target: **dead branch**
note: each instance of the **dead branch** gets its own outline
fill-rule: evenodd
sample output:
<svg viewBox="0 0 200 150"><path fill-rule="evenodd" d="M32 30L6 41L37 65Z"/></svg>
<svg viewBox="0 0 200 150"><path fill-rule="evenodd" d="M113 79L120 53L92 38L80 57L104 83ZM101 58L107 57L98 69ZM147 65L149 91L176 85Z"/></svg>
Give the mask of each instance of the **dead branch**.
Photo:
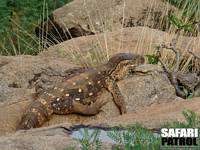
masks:
<svg viewBox="0 0 200 150"><path fill-rule="evenodd" d="M165 49L163 48L171 50L175 53L176 57L176 66L174 70L172 71L174 72L178 72L179 71L180 61L180 54L178 50L176 50L176 39L173 39L172 42L171 41L169 45L163 44L162 44L157 48L161 49ZM162 65L162 62L161 63Z"/></svg>
<svg viewBox="0 0 200 150"><path fill-rule="evenodd" d="M182 98L186 98L186 96L185 92L181 90L178 84L177 75L178 72L180 68L180 54L178 50L176 49L177 39L178 38L176 38L172 40L169 45L164 44L160 44L157 48L158 59L160 62L164 70L168 75L169 79L171 83L174 87L176 91L176 95L182 97ZM163 62L160 58L161 56L161 52L160 54L161 49L167 49L171 50L175 53L176 57L176 66L174 70L172 71L170 71L170 70Z"/></svg>

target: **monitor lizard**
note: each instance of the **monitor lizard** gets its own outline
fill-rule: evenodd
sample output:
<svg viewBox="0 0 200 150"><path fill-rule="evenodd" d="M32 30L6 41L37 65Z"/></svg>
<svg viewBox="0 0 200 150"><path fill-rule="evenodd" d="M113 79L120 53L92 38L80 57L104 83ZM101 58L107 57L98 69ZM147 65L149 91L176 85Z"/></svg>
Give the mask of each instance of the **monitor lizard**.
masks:
<svg viewBox="0 0 200 150"><path fill-rule="evenodd" d="M106 101L96 100L97 95L101 92L103 88L107 89L112 95L113 99L121 114L127 113L125 102L123 96L120 91L116 81L123 79L130 71L132 69L138 65L144 63L144 56L128 53L118 53L109 59L109 61L105 64L100 65L99 67L87 69L85 71L81 70L80 73L74 75L69 78L65 79L60 83L52 88L48 90L43 91L38 94L38 98L31 103L25 111L17 128L17 130L26 130L32 128L40 127L44 122L48 121L53 114L57 114L62 115L74 113L78 114L87 115L95 115L101 111L101 107L107 103Z"/></svg>

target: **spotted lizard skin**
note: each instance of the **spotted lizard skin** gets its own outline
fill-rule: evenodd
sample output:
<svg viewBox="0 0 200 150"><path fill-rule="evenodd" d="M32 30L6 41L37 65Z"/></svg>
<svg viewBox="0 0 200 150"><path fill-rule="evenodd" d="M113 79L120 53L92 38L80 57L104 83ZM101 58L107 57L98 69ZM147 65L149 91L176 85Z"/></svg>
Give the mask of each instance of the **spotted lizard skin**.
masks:
<svg viewBox="0 0 200 150"><path fill-rule="evenodd" d="M140 64L144 63L144 57L142 56L129 53L118 53L109 59L107 63L100 66L99 67L86 70L69 78L63 80L59 85L55 85L53 88L40 92L37 99L31 103L24 113L18 126L17 130L23 129L24 130L32 128L40 127L43 123L47 121L51 118L52 114L58 114L62 115L74 113L78 114L87 115L95 115L101 111L101 107L108 102L104 101L96 100L97 95L101 92L103 88L107 89L112 95L113 99L121 114L127 113L125 102L121 93L118 86L117 87L116 81L123 79L134 67Z"/></svg>

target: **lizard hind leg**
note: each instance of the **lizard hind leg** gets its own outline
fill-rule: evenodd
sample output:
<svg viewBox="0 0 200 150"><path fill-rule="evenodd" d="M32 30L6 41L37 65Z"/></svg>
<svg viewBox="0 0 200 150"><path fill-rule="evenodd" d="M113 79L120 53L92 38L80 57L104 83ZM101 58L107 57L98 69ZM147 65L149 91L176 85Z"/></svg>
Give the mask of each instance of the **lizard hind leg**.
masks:
<svg viewBox="0 0 200 150"><path fill-rule="evenodd" d="M17 128L17 130L25 130L37 127L37 126L39 123L38 122L37 115L33 113L28 112L30 113L25 114L22 118L20 123L19 124Z"/></svg>
<svg viewBox="0 0 200 150"><path fill-rule="evenodd" d="M34 101L27 109L23 115L21 120L16 129L17 130L27 130L33 128L39 127L40 126L46 121L47 121L50 115L50 113L47 107L39 101L37 100L38 101Z"/></svg>

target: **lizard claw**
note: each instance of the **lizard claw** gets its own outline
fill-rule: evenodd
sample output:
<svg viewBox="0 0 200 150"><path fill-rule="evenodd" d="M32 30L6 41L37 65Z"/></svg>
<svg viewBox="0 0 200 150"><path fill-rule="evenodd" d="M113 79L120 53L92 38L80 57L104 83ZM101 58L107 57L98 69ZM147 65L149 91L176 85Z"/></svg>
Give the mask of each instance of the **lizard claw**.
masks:
<svg viewBox="0 0 200 150"><path fill-rule="evenodd" d="M120 114L122 115L127 113L127 111L126 107L121 107L120 110Z"/></svg>

